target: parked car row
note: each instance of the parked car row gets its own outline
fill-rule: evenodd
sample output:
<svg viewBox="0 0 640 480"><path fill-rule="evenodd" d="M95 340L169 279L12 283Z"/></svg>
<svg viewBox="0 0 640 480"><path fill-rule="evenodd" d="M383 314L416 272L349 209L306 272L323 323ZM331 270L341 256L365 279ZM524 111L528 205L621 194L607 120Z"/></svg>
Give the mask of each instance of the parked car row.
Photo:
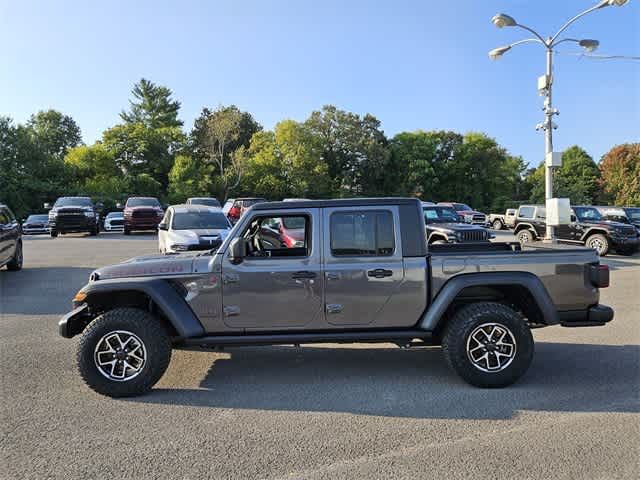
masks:
<svg viewBox="0 0 640 480"><path fill-rule="evenodd" d="M567 225L562 225L555 228L557 240L563 243L580 244L596 250L600 256L606 256L612 249L622 255L631 255L640 248L640 228L631 222L623 222L612 220L610 216L604 216L601 212L604 207L597 208L592 206L574 206L571 210L571 222ZM544 238L546 227L546 214L545 207L541 205L523 205L518 209L514 225L514 233L519 241L523 244ZM640 208L630 208L629 215L640 214Z"/></svg>

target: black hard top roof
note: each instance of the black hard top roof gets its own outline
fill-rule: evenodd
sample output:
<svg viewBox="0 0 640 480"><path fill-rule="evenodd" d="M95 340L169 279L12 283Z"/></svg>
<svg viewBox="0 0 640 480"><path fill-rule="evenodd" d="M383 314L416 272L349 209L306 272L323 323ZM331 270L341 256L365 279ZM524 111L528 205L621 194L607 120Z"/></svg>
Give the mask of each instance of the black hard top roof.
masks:
<svg viewBox="0 0 640 480"><path fill-rule="evenodd" d="M362 198L342 199L314 200L279 202L269 202L257 204L251 207L254 210L286 209L313 208L340 207L374 206L383 205L419 205L420 201L416 198L396 197L390 197L386 198Z"/></svg>

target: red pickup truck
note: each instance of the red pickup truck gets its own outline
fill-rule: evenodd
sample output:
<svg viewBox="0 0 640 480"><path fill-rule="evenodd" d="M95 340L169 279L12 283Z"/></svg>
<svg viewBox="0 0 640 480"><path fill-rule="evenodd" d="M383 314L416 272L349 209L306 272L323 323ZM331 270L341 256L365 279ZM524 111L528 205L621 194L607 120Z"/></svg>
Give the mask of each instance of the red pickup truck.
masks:
<svg viewBox="0 0 640 480"><path fill-rule="evenodd" d="M128 235L135 230L156 230L164 215L164 211L158 199L154 197L130 197L127 201L124 208L124 234Z"/></svg>

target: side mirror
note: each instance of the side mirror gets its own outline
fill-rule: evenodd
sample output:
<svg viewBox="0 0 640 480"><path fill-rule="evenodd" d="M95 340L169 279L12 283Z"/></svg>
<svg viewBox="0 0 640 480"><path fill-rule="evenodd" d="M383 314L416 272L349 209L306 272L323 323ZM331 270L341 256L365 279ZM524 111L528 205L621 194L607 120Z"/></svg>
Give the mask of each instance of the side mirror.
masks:
<svg viewBox="0 0 640 480"><path fill-rule="evenodd" d="M577 217L576 216L572 214L570 218L571 222L574 223L577 221Z"/></svg>
<svg viewBox="0 0 640 480"><path fill-rule="evenodd" d="M162 222L158 224L158 230L168 231L168 225L166 223Z"/></svg>
<svg viewBox="0 0 640 480"><path fill-rule="evenodd" d="M50 204L50 203L47 202L46 204L45 202L43 206L45 210L50 210L52 208Z"/></svg>
<svg viewBox="0 0 640 480"><path fill-rule="evenodd" d="M229 258L232 264L241 264L246 253L246 239L238 237L232 240L229 247Z"/></svg>

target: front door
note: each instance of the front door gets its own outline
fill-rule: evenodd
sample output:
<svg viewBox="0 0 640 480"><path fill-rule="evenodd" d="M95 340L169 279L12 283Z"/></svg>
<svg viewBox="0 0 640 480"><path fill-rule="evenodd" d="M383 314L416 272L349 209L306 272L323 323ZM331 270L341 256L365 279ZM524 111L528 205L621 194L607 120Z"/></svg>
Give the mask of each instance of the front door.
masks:
<svg viewBox="0 0 640 480"><path fill-rule="evenodd" d="M325 307L327 323L332 326L344 328L366 326L385 327L388 320L385 316L384 308L392 296L397 293L404 278L400 233L394 225L399 225L399 220L397 207L380 207L360 208L356 211L345 207L324 209L323 218L324 225L325 293Z"/></svg>
<svg viewBox="0 0 640 480"><path fill-rule="evenodd" d="M261 211L255 212L240 234L247 242L247 252L241 263L233 264L226 255L222 265L222 292L224 321L230 328L243 328L247 330L286 330L320 325L324 322L323 309L323 288L321 262L321 243L319 210L313 208L274 214Z"/></svg>

